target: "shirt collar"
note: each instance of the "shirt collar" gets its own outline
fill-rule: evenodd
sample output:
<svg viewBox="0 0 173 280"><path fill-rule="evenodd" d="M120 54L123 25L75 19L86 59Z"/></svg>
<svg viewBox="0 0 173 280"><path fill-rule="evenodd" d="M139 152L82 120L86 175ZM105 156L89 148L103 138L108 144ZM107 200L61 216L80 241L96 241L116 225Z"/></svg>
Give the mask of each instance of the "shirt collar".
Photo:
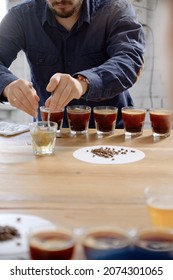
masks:
<svg viewBox="0 0 173 280"><path fill-rule="evenodd" d="M78 27L79 27L85 22L90 23L91 18L90 13L90 5L89 1L91 0L84 0L82 8L82 11L80 17L78 21ZM41 21L43 26L44 25L46 21L50 24L52 25L56 24L56 20L55 17L52 17L52 13L49 8L47 3L46 2L43 10L42 19Z"/></svg>
<svg viewBox="0 0 173 280"><path fill-rule="evenodd" d="M82 11L78 22L78 26L80 26L85 22L90 23L91 19L90 12L90 0L84 0L83 2Z"/></svg>

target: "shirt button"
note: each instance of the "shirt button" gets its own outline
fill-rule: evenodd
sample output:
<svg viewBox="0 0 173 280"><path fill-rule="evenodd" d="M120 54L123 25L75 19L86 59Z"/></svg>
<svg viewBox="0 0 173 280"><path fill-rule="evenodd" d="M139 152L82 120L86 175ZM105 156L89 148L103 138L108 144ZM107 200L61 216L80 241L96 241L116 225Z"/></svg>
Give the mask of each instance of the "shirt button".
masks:
<svg viewBox="0 0 173 280"><path fill-rule="evenodd" d="M38 61L39 63L43 63L44 62L44 58L40 58Z"/></svg>

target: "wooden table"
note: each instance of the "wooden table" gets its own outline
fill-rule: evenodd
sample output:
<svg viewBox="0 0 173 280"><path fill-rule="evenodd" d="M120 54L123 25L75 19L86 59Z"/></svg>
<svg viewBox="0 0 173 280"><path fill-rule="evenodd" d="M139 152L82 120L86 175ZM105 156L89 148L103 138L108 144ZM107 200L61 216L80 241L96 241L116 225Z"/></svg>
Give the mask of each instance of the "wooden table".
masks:
<svg viewBox="0 0 173 280"><path fill-rule="evenodd" d="M0 137L0 213L10 213L35 214L64 226L77 227L81 227L97 225L113 225L124 228L130 228L138 226L145 226L149 225L149 219L145 203L144 190L146 186L152 185L173 184L173 136L159 141L154 141L151 135L151 131L145 131L143 136L128 140L125 139L123 130L116 130L115 135L98 139L95 130L91 130L87 136L82 136L72 137L65 130L62 138L57 138L55 156L36 157L33 155L32 150L30 134L26 133L16 136L10 137ZM146 155L146 159L135 163L124 165L101 165L89 164L76 160L73 156L73 152L80 147L95 145L121 145L141 149Z"/></svg>

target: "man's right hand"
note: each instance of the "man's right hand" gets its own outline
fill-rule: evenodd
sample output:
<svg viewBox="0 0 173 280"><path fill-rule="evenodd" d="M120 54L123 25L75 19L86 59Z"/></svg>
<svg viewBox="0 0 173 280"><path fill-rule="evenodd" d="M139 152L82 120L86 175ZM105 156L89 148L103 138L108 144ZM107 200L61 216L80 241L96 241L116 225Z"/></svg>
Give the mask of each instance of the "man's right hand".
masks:
<svg viewBox="0 0 173 280"><path fill-rule="evenodd" d="M39 97L36 92L31 83L26 80L20 79L17 80L12 82L8 85L5 88L3 92L3 96L7 98L9 103L13 106L25 112L34 117L36 116L36 114L39 104Z"/></svg>

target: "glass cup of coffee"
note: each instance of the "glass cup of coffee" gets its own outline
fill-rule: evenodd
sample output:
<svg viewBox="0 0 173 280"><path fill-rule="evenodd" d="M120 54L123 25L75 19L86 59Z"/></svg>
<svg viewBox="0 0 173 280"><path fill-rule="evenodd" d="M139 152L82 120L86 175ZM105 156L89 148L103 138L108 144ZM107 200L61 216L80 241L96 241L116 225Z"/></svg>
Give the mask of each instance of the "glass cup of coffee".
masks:
<svg viewBox="0 0 173 280"><path fill-rule="evenodd" d="M129 259L130 257L131 249L129 237L123 232L112 227L108 227L104 226L105 227L98 227L87 230L85 234L81 243L84 253L87 259L92 260L116 260Z"/></svg>
<svg viewBox="0 0 173 280"><path fill-rule="evenodd" d="M33 229L29 236L29 246L30 256L32 260L68 260L72 259L75 248L75 241L73 233L73 231L69 229L64 228L48 227L39 227L34 229Z"/></svg>
<svg viewBox="0 0 173 280"><path fill-rule="evenodd" d="M98 136L99 135L113 134L115 129L116 122L117 116L118 108L111 106L98 106L93 108L95 124Z"/></svg>
<svg viewBox="0 0 173 280"><path fill-rule="evenodd" d="M134 244L133 249L132 258L138 260L172 260L173 258L173 232L171 231L164 230L158 229L144 229L146 230L141 230L137 233Z"/></svg>
<svg viewBox="0 0 173 280"><path fill-rule="evenodd" d="M33 151L35 155L50 155L54 153L54 151L56 139L57 123L53 122L40 121L38 122L33 122L29 124L30 129L30 133L32 138Z"/></svg>
<svg viewBox="0 0 173 280"><path fill-rule="evenodd" d="M57 133L60 133L62 126L64 114L64 109L62 110L58 110L52 111L48 108L44 107L46 106L42 106L41 105L40 110L42 121L49 121L47 120L57 123Z"/></svg>
<svg viewBox="0 0 173 280"><path fill-rule="evenodd" d="M168 137L170 134L172 123L172 117L173 115L171 111L170 110L162 109L151 109L150 112L150 118L153 134L154 137Z"/></svg>
<svg viewBox="0 0 173 280"><path fill-rule="evenodd" d="M124 125L125 133L126 136L138 136L142 135L143 131L144 124L145 120L146 113L146 109L141 108L129 107L125 107L121 109L122 113L122 117Z"/></svg>
<svg viewBox="0 0 173 280"><path fill-rule="evenodd" d="M150 215L151 221L153 225L160 228L173 229L173 188L172 186L168 186L164 185L166 186L159 186L147 187L145 190L145 194L147 202L148 210Z"/></svg>
<svg viewBox="0 0 173 280"><path fill-rule="evenodd" d="M88 130L89 123L91 111L91 107L83 105L72 105L67 107L67 114L69 126L71 134L86 134Z"/></svg>

